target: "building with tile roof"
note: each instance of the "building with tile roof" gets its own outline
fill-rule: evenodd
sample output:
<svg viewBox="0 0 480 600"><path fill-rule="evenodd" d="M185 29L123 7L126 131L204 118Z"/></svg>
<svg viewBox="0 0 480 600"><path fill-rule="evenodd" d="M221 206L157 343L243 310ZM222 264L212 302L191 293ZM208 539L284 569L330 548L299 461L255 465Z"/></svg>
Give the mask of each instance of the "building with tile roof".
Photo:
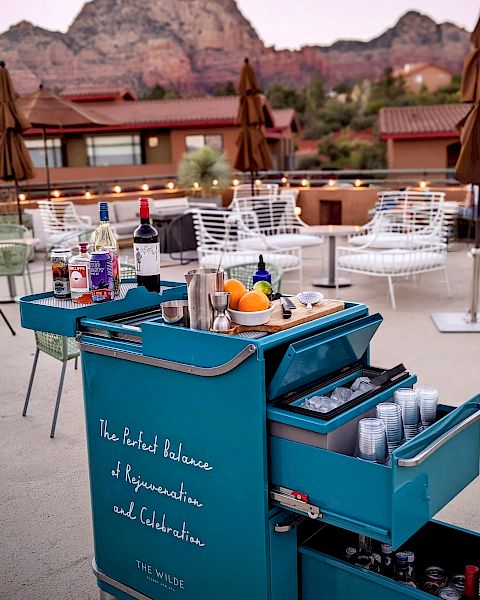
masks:
<svg viewBox="0 0 480 600"><path fill-rule="evenodd" d="M387 141L387 166L392 169L413 168L453 168L456 163L460 149L459 132L457 128L458 124L465 116L470 108L464 104L447 104L441 105L394 107L385 107L380 110L379 121L380 139Z"/></svg>
<svg viewBox="0 0 480 600"><path fill-rule="evenodd" d="M445 67L426 62L420 62L418 63L406 64L401 68L395 69L392 73L394 77L403 77L407 90L416 93L420 92L422 89L426 89L430 92L434 92L441 88L448 86L452 80L453 73Z"/></svg>
<svg viewBox="0 0 480 600"><path fill-rule="evenodd" d="M65 90L63 96L82 103L88 98L88 109L100 116L106 117L112 124L107 126L68 127L61 131L49 130L50 164L54 166L53 177L61 180L100 177L132 176L154 174L174 175L182 155L206 145L225 152L233 162L235 155L239 127L236 121L238 109L238 96L185 98L161 100L134 100L123 90L82 89ZM266 127L266 135L275 170L288 170L294 167L294 140L300 128L294 109L272 110L265 98L263 104ZM40 131L31 130L26 133L27 144L37 167L45 166Z"/></svg>

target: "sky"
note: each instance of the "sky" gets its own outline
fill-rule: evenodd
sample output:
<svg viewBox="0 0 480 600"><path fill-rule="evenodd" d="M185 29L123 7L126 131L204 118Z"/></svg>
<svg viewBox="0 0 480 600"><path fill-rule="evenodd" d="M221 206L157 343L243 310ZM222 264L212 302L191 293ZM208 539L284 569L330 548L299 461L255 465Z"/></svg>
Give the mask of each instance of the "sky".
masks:
<svg viewBox="0 0 480 600"><path fill-rule="evenodd" d="M475 0L370 0L237 0L237 4L243 13L253 24L263 41L268 45L274 45L278 48L296 48L306 44L329 44L338 39L354 39L367 40L378 35L395 23L402 14L411 9L420 11L432 17L438 22L451 21L471 31L480 13L480 3ZM22 20L28 20L35 24L48 29L66 31L84 3L84 0L18 0L14 2L4 0L0 14L0 32Z"/></svg>

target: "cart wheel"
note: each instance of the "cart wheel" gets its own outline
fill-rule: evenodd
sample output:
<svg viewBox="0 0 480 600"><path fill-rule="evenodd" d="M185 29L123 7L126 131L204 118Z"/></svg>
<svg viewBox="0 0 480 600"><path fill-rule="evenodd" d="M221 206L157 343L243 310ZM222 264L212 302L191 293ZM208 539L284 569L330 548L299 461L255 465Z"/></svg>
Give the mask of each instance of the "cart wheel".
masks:
<svg viewBox="0 0 480 600"><path fill-rule="evenodd" d="M316 513L310 511L309 510L308 515L311 519L317 519L319 515Z"/></svg>

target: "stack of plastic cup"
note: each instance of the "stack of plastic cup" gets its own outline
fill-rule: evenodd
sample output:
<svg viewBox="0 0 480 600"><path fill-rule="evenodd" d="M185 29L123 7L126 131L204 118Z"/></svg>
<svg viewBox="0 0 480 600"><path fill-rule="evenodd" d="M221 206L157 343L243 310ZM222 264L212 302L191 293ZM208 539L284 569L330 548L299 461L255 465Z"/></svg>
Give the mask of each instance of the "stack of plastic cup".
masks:
<svg viewBox="0 0 480 600"><path fill-rule="evenodd" d="M386 432L387 443L389 454L390 454L401 445L404 443L404 435L401 409L399 405L395 403L390 402L386 403L381 403L377 405L377 418L381 420L384 424Z"/></svg>
<svg viewBox="0 0 480 600"><path fill-rule="evenodd" d="M416 390L418 397L419 406L421 422L421 431L434 423L436 419L438 400L438 390L430 387L417 387Z"/></svg>
<svg viewBox="0 0 480 600"><path fill-rule="evenodd" d="M409 440L416 436L419 433L421 426L418 398L417 391L410 388L400 388L395 391L394 396L395 403L399 405L401 409L403 423L405 436L405 440Z"/></svg>
<svg viewBox="0 0 480 600"><path fill-rule="evenodd" d="M372 462L385 463L388 457L388 452L385 428L383 421L375 418L363 418L358 423L358 458Z"/></svg>

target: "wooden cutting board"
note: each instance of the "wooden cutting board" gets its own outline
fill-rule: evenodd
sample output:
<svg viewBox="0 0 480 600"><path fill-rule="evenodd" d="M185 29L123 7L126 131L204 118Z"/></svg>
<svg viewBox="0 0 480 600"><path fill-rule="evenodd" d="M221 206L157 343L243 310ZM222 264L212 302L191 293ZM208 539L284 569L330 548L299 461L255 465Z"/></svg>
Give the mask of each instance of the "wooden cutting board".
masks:
<svg viewBox="0 0 480 600"><path fill-rule="evenodd" d="M274 309L270 319L267 324L254 326L247 326L235 324L231 329L222 333L232 335L247 331L256 331L274 333L317 319L344 309L344 302L338 300L326 299L315 305L309 310L295 298L289 298L293 301L297 308L292 310L292 316L287 319L283 318L280 300L274 301Z"/></svg>

